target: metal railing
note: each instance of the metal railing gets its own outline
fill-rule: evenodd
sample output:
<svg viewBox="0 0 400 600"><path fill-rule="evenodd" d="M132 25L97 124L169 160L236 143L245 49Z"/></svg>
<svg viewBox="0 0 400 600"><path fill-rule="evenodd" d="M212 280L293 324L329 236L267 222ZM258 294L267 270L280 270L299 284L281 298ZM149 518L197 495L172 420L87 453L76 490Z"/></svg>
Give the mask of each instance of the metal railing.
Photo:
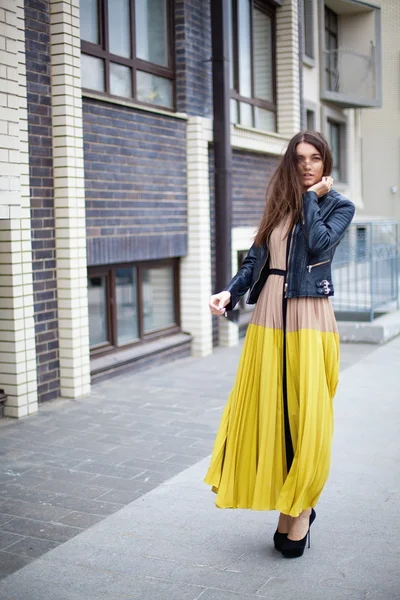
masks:
<svg viewBox="0 0 400 600"><path fill-rule="evenodd" d="M336 295L332 298L333 307L339 318L358 320L373 320L375 316L388 312L399 305L399 223L392 221L362 221L352 223L338 247L333 264L333 281Z"/></svg>
<svg viewBox="0 0 400 600"><path fill-rule="evenodd" d="M354 94L369 98L374 98L376 94L376 68L375 47L371 41L369 55L360 53L350 49L342 48L324 51L325 59L326 80L327 90L344 94Z"/></svg>

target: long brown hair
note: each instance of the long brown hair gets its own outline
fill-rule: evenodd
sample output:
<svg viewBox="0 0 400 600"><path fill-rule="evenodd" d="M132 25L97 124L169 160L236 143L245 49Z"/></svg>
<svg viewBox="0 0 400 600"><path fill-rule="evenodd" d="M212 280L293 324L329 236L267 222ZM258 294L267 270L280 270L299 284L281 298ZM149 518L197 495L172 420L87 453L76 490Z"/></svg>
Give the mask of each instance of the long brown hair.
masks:
<svg viewBox="0 0 400 600"><path fill-rule="evenodd" d="M272 176L266 191L266 206L255 239L255 244L259 246L266 244L272 231L286 216L290 214L288 232L292 229L299 219L301 214L301 203L303 188L299 175L296 149L299 143L305 142L315 147L321 155L323 163L323 176L331 174L333 164L332 155L327 142L323 135L314 131L305 131L297 134L291 139L284 155Z"/></svg>

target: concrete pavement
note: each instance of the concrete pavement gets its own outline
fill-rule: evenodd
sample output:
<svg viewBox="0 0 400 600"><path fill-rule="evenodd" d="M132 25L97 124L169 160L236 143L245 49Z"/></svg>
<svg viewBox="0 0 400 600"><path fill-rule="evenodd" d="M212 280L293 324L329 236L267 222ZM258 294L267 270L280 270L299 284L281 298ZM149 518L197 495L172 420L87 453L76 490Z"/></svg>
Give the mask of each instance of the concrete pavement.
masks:
<svg viewBox="0 0 400 600"><path fill-rule="evenodd" d="M209 460L198 460L210 453L213 435L236 368L239 349L221 350L213 357L201 360L189 359L144 373L107 381L104 388L96 388L94 399L45 408L38 420L49 410L52 419L66 420L70 406L103 407L103 417L108 415L100 397L110 395L109 419L127 423L129 411L118 417L122 405L132 411L126 437L139 435L140 448L154 447L160 454L144 458L147 473L162 463L180 465L177 476L166 467L154 488L88 529L59 545L0 582L0 600L90 600L100 598L150 600L243 600L251 598L279 598L391 600L400 599L400 528L397 517L400 497L399 466L400 381L397 374L400 361L400 342L398 338L384 347L342 346L343 370L336 402L336 426L332 473L317 510L318 516L312 532L312 546L300 560L286 561L272 549L271 541L277 514L245 511L220 511L215 508L213 494L201 483ZM2 534L23 537L2 548L0 562L6 555L15 556L13 546L38 538L23 535L22 524L7 527L7 513L1 513ZM115 396L116 390L127 389L128 379L141 396L142 404L133 402L131 392L125 394L127 406ZM141 434L140 423L152 405L154 431ZM76 498L98 484L72 483L69 498ZM58 493L35 479L39 474L31 473L33 494ZM123 472L128 491L139 474ZM102 460L118 448L100 448ZM178 428L162 435L155 425ZM42 508L55 509L56 497L45 502ZM196 463L182 472L184 460ZM19 503L33 508L34 502L21 499ZM87 473L70 464L69 472ZM162 451L176 453L162 459ZM66 447L54 441L52 448ZM21 488L29 489L29 477ZM67 495L65 487L57 501ZM25 521L35 521L33 512ZM100 496L91 501L102 503ZM43 535L37 527L34 535Z"/></svg>

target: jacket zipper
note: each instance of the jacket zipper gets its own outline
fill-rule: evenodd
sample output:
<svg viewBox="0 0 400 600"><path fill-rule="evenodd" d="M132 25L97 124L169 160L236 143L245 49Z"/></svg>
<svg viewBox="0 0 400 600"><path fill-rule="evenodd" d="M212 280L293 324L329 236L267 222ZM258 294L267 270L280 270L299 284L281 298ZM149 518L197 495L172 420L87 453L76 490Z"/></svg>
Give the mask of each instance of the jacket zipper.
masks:
<svg viewBox="0 0 400 600"><path fill-rule="evenodd" d="M309 265L306 268L310 274L313 268L330 262L330 260L326 260L321 262Z"/></svg>
<svg viewBox="0 0 400 600"><path fill-rule="evenodd" d="M268 251L268 255L261 268L259 272L259 275L257 279L250 288L249 295L250 296L254 288L260 279L262 271L263 271L269 259L269 253Z"/></svg>
<svg viewBox="0 0 400 600"><path fill-rule="evenodd" d="M291 237L289 250L288 255L287 267L286 269L287 273L286 278L288 278L289 274L289 269L291 254L293 244L294 236L296 225L292 228L292 233ZM284 290L285 298L287 298L288 285L288 281L285 282Z"/></svg>

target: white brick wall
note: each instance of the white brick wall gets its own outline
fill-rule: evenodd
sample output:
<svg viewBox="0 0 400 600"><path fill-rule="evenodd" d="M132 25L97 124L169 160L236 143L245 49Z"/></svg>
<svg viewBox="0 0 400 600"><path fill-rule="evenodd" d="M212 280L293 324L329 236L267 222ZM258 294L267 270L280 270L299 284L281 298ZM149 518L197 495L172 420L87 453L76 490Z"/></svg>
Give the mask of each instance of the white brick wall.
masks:
<svg viewBox="0 0 400 600"><path fill-rule="evenodd" d="M284 0L283 6L277 9L276 40L277 99L278 133L289 138L299 131L301 122L300 111L299 54L298 25L298 9L297 0Z"/></svg>
<svg viewBox="0 0 400 600"><path fill-rule="evenodd" d="M231 125L231 143L233 148L246 150L268 154L281 155L285 150L288 142L290 138L282 135L254 129L248 129L240 125Z"/></svg>
<svg viewBox="0 0 400 600"><path fill-rule="evenodd" d="M90 393L90 370L87 281L83 143L80 59L79 0L66 0L62 2L51 0L51 43L54 171L55 216L56 228L57 274L61 395L65 397L75 398Z"/></svg>
<svg viewBox="0 0 400 600"><path fill-rule="evenodd" d="M193 117L188 120L187 139L187 173L188 207L188 254L181 262L181 322L182 330L188 332L193 336L192 353L196 356L204 356L212 352L212 318L207 304L211 293L210 193L209 186L209 153L208 146L211 134L209 121L200 117Z"/></svg>
<svg viewBox="0 0 400 600"><path fill-rule="evenodd" d="M19 178L20 174L19 157L20 142L19 137L19 104L18 100L19 92L17 32L18 32L17 15L17 6L15 2L2 2L0 13L0 218L7 219L16 214L14 207L20 207L20 195Z"/></svg>
<svg viewBox="0 0 400 600"><path fill-rule="evenodd" d="M32 259L31 250L29 169L24 26L24 4L22 0L16 2L2 2L0 13L0 100L2 105L0 109L0 294L0 388L4 390L8 398L5 410L6 416L21 417L37 411L36 357L33 306Z"/></svg>

